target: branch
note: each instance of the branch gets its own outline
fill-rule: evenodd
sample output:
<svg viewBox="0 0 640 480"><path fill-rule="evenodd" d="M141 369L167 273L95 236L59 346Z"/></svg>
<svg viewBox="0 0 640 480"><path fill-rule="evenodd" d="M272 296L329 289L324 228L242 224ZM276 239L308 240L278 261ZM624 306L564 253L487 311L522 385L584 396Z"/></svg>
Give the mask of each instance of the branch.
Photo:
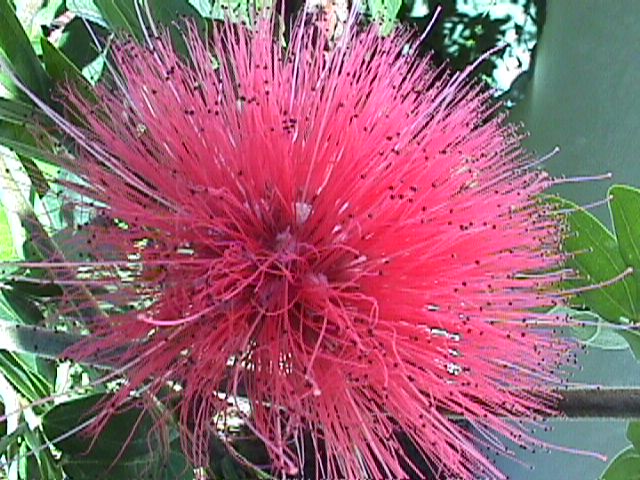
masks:
<svg viewBox="0 0 640 480"><path fill-rule="evenodd" d="M555 391L561 397L557 405L562 417L571 418L597 418L640 419L640 387L590 387L579 388L571 387ZM81 340L84 336L39 327L21 324L0 320L0 349L21 353L27 353L54 360L58 360L62 357L65 350ZM87 359L84 363L103 368L113 368L113 366Z"/></svg>

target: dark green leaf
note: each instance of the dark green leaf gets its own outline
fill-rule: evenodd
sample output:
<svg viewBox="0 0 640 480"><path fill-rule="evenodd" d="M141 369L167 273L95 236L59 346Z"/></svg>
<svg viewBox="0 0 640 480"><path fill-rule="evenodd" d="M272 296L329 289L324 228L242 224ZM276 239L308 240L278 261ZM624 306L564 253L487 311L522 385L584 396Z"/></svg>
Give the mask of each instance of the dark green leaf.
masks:
<svg viewBox="0 0 640 480"><path fill-rule="evenodd" d="M223 477L226 480L243 480L246 478L242 470L233 460L230 456L225 456L222 460L220 465Z"/></svg>
<svg viewBox="0 0 640 480"><path fill-rule="evenodd" d="M86 98L91 100L95 100L95 96L92 91L92 88L88 81L84 78L81 71L59 50L44 36L41 41L44 62L48 73L55 81L65 83L72 82L77 90Z"/></svg>
<svg viewBox="0 0 640 480"><path fill-rule="evenodd" d="M135 11L134 2L130 0L95 0L95 4L112 31L119 32L124 32L134 36L139 41L143 41L143 33Z"/></svg>
<svg viewBox="0 0 640 480"><path fill-rule="evenodd" d="M53 283L49 284L42 284L24 281L13 281L8 283L14 291L15 290L19 295L35 297L57 297L62 295L63 291L61 287Z"/></svg>
<svg viewBox="0 0 640 480"><path fill-rule="evenodd" d="M0 98L0 119L5 121L22 125L36 120L39 122L44 122L46 121L45 117L38 112L35 107L27 103L22 102L16 99L12 99Z"/></svg>
<svg viewBox="0 0 640 480"><path fill-rule="evenodd" d="M201 17L206 18L212 18L212 14L213 4L212 0L189 0L189 4L195 8L198 12Z"/></svg>
<svg viewBox="0 0 640 480"><path fill-rule="evenodd" d="M636 359L640 360L640 332L634 330L628 329L630 330L619 330L618 333L626 340L630 347L632 352L636 358Z"/></svg>
<svg viewBox="0 0 640 480"><path fill-rule="evenodd" d="M44 448L46 441L40 431L27 430L24 434L24 440L30 452L35 452L27 458L27 464L28 476L24 477L30 480L36 480L39 478L43 480L62 480L64 476L62 470L55 460L49 448Z"/></svg>
<svg viewBox="0 0 640 480"><path fill-rule="evenodd" d="M170 29L172 41L176 49L184 58L188 58L188 51L183 34L179 29L183 24L184 18L194 22L203 39L206 33L206 23L195 8L182 0L149 0L150 7L153 19L165 27Z"/></svg>
<svg viewBox="0 0 640 480"><path fill-rule="evenodd" d="M51 387L44 377L41 376L37 373L22 359L20 355L4 351L0 351L0 371L13 387L21 396L31 402L47 397L51 394Z"/></svg>
<svg viewBox="0 0 640 480"><path fill-rule="evenodd" d="M200 19L201 17L197 9L183 0L149 0L149 4L151 9L153 19L161 24L168 26L177 21L182 17Z"/></svg>
<svg viewBox="0 0 640 480"><path fill-rule="evenodd" d="M563 246L565 252L572 255L568 261L568 265L576 270L581 278L577 280L567 281L569 288L594 286L594 288L580 293L579 298L585 305L608 321L619 323L621 318L636 319L637 294L633 280L629 278L604 285L602 285L621 275L627 270L627 266L620 253L615 238L602 224L598 219L588 212L567 200L557 198L551 201L567 211L566 215L569 231L565 238Z"/></svg>
<svg viewBox="0 0 640 480"><path fill-rule="evenodd" d="M59 358L65 350L79 341L83 338L81 335L58 331L50 329L0 320L0 349L37 355L53 359Z"/></svg>
<svg viewBox="0 0 640 480"><path fill-rule="evenodd" d="M1 144L13 150L17 153L24 155L28 157L33 157L45 160L52 160L54 157L51 151L42 146L24 126L4 121L0 121L0 144ZM47 141L43 137L42 141Z"/></svg>
<svg viewBox="0 0 640 480"><path fill-rule="evenodd" d="M19 424L15 430L8 434L6 432L6 420L0 423L3 426L0 430L0 452L5 452L9 448L18 444L25 432L29 430L29 426L27 423L23 423ZM5 415L4 405L0 402L0 415Z"/></svg>
<svg viewBox="0 0 640 480"><path fill-rule="evenodd" d="M79 18L75 18L66 25L59 41L56 45L61 53L79 70L81 70L98 56L98 51L93 38L83 20ZM98 27L92 25L93 33L100 38L104 36L105 31Z"/></svg>
<svg viewBox="0 0 640 480"><path fill-rule="evenodd" d="M179 442L172 442L169 451L164 451L158 439L154 437L155 421L149 414L138 408L134 407L113 416L105 427L95 439L81 433L67 434L83 423L91 420L100 409L100 401L106 397L94 395L67 402L56 406L46 413L43 419L43 428L47 437L63 452L62 459L65 471L75 480L84 480L126 478L144 478L164 480L193 479L193 473L185 458L179 449Z"/></svg>
<svg viewBox="0 0 640 480"><path fill-rule="evenodd" d="M629 186L619 185L615 185L608 191L611 197L610 208L614 225L614 229L622 257L628 266L631 266L634 270L634 277L636 281L636 289L640 283L640 190Z"/></svg>
<svg viewBox="0 0 640 480"><path fill-rule="evenodd" d="M17 18L9 0L0 0L0 49L9 62L10 66L21 80L30 90L43 99L48 99L51 85L46 73L32 48L28 37ZM19 93L15 88L14 93Z"/></svg>
<svg viewBox="0 0 640 480"><path fill-rule="evenodd" d="M103 27L108 27L109 25L104 19L100 10L92 0L66 0L66 4L68 11L81 18L83 18Z"/></svg>
<svg viewBox="0 0 640 480"><path fill-rule="evenodd" d="M41 199L46 195L50 188L49 181L45 175L45 170L49 172L55 171L57 167L50 164L46 164L42 162L35 162L32 158L19 154L17 155L31 182L31 187L38 194ZM50 179L54 175L49 175Z"/></svg>
<svg viewBox="0 0 640 480"><path fill-rule="evenodd" d="M44 320L44 317L39 307L30 299L26 296L19 293L14 290L7 289L2 292L3 297L10 306L22 323L33 325L41 324Z"/></svg>
<svg viewBox="0 0 640 480"><path fill-rule="evenodd" d="M601 476L601 480L640 480L640 455L632 446L617 455Z"/></svg>
<svg viewBox="0 0 640 480"><path fill-rule="evenodd" d="M626 435L628 439L633 445L636 450L640 453L640 421L631 421L628 426Z"/></svg>

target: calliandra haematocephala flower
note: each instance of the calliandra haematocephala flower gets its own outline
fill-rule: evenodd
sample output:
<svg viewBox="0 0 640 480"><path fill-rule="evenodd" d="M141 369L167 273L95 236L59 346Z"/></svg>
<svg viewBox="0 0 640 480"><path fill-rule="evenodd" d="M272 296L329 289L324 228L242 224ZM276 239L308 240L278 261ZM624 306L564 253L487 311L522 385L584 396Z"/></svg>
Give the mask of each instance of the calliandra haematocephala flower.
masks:
<svg viewBox="0 0 640 480"><path fill-rule="evenodd" d="M207 466L210 438L223 427L228 406L245 397L250 407L243 420L266 447L275 473L297 476L310 461L319 479L420 478L423 474L403 445L409 441L437 474L464 479L505 477L484 454L487 447L513 456L500 437L524 446L538 444L528 431L541 417L554 414L552 387L559 385L558 368L571 357L571 346L554 336L548 325L561 322L541 312L557 302L560 225L537 198L552 181L520 147L521 136L504 118L489 92L466 72L454 74L416 55L412 33L402 29L382 38L375 26L359 27L351 16L341 37L328 48L320 21L307 18L292 27L285 47L279 37L277 14L267 14L250 27L229 23L216 25L211 42L202 42L194 26L185 28L186 58L175 51L167 33L148 39L147 45L121 39L112 46L114 72L109 80L96 86L91 99L70 85L63 94L73 121L46 109L59 128L78 145L75 156L59 159L72 175L64 184L72 207L90 212L92 218L69 242L86 256L66 263L56 259L41 264L65 287L67 306L82 310L85 340L65 353L73 359L99 358L114 365L126 378L96 421L96 434L114 411L141 394L167 400L180 422L184 449L196 466ZM100 314L82 300L88 292ZM304 457L310 443L316 455Z"/></svg>

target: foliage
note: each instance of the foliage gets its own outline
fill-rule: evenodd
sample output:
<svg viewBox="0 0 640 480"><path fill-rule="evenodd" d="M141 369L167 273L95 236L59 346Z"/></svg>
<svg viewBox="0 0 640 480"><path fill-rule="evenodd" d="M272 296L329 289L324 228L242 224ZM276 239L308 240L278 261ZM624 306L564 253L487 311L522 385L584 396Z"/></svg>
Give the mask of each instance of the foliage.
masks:
<svg viewBox="0 0 640 480"><path fill-rule="evenodd" d="M629 423L627 431L627 438L633 444L619 453L612 461L602 476L600 480L636 480L640 479L640 422L634 421Z"/></svg>
<svg viewBox="0 0 640 480"><path fill-rule="evenodd" d="M0 373L6 381L0 388L1 406L9 417L0 423L0 468L15 478L42 479L95 478L97 471L105 472L101 478L136 478L144 473L153 478L194 478L195 474L183 456L174 431L169 430L160 454L148 446L160 440L148 436L155 422L135 407L118 415L94 444L74 428L89 416L98 396L109 394L90 384L101 373L94 368L55 361L30 353L0 351ZM105 69L109 45L116 34L127 34L142 42L145 33L132 0L51 0L40 2L0 0L0 55L25 85L54 109L61 111L53 93L59 84L69 80L81 85L90 97L90 85L97 83ZM20 200L14 205L19 221L11 223L9 207L0 209L0 260L38 258L47 255L42 243L55 247L57 236L71 234L76 222L62 207L50 181L60 173L51 163L51 148L60 151L70 147L63 138L35 138L29 124L46 125L46 118L11 80L0 70L0 143L8 148L0 150L0 166L4 172L2 190ZM614 232L610 232L587 211L561 199L555 202L569 211L565 250L572 254L568 265L579 273L579 279L567 281L567 289L582 289L572 306L576 309L589 309L627 341L636 357L640 358L640 337L635 327L640 318L640 224L633 220L640 215L640 190L618 185L610 190ZM380 22L384 33L403 23L425 29L437 4L442 5L442 14L424 43L424 52L434 50L432 60L461 69L496 45L509 44L504 52L492 54L491 61L480 64L476 73L499 86L494 74L500 63L523 62L518 49L530 52L544 23L545 0L502 1L526 13L526 22L509 15L495 16L482 9L471 11L455 0L435 1L368 0L365 12L373 21ZM37 271L18 272L25 280L5 280L0 291L0 319L17 324L44 326L47 315L52 314L47 302L60 293L55 285L36 289L27 279ZM250 2L243 0L216 2L209 0L157 0L148 2L155 22L176 28L175 19L181 15L195 19L202 34L226 13L238 20L247 20L251 12ZM640 426L636 421L629 424L628 437L633 445L616 457L602 478L606 480L640 478ZM218 443L211 447L216 453L208 475L227 479L254 478L258 473L248 471ZM258 462L264 453L256 444L246 443L246 456ZM14 10L27 4L39 4L33 15L19 19ZM518 99L519 82L503 93L506 100ZM38 405L13 413L11 406L33 404ZM507 34L513 30L520 34L513 38ZM244 432L235 432L238 442ZM44 343L32 342L45 350Z"/></svg>
<svg viewBox="0 0 640 480"><path fill-rule="evenodd" d="M609 204L614 231L610 232L598 219L586 210L566 200L553 200L563 208L570 212L567 216L567 231L564 243L564 250L569 255L567 265L577 272L577 279L567 280L567 289L579 291L572 301L577 309L588 309L596 314L596 328L602 328L602 320L610 325L609 334L623 336L636 358L640 361L640 334L637 327L640 322L640 224L640 190L626 185L615 185L609 189ZM621 452L611 463L603 474L602 480L626 480L640 477L640 422L630 422L627 435L633 445ZM585 323L587 328L593 328L594 320Z"/></svg>
<svg viewBox="0 0 640 480"><path fill-rule="evenodd" d="M640 233L637 222L633 221L640 213L640 190L628 186L616 185L609 190L611 215L615 232L610 232L598 219L589 212L566 200L556 199L556 203L567 212L567 231L564 241L563 249L568 255L567 265L577 273L577 278L566 280L566 288L577 293L572 299L575 308L587 308L606 321L618 326L616 331L626 339L636 357L640 359L640 338L634 327L640 320L639 313L640 307L639 300L640 286L638 272L640 245Z"/></svg>

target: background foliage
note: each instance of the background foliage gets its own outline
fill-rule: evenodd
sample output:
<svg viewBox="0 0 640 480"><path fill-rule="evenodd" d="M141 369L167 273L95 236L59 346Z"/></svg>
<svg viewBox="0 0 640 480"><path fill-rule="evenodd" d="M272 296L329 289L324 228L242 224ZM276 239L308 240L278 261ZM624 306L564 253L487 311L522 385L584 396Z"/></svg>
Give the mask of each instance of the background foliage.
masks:
<svg viewBox="0 0 640 480"><path fill-rule="evenodd" d="M83 220L59 202L60 191L55 181L65 174L51 162L51 151L60 152L70 147L64 138L36 138L30 125L49 126L46 118L4 72L0 74L0 180L0 262L4 265L0 293L0 406L6 415L0 423L0 478L37 480L42 479L129 478L192 479L200 475L230 480L268 476L245 468L218 443L211 444L213 462L207 472L194 472L181 451L176 429L170 426L167 454L161 455L153 434L153 419L136 406L116 416L95 443L76 428L91 420L96 399L109 394L108 388L90 385L100 374L99 368L75 365L52 358L65 344L45 329L55 314L55 300L62 292L56 285L39 286L27 280L36 273L11 267L10 260L40 260L66 244L58 240L79 234L74 227ZM362 9L366 20L381 23L384 35L400 25L408 25L420 32L428 25L439 4L440 16L423 44L420 54L460 70L497 46L503 46L478 66L474 73L491 85L508 107L522 101L534 64L537 40L546 22L547 0L474 1L470 0L368 0ZM143 36L133 0L0 0L0 55L26 86L54 109L60 110L55 90L62 81L75 81L90 96L90 86L100 81L106 70L110 43L123 32L141 41ZM552 200L568 217L567 253L576 253L569 265L581 274L580 280L569 283L567 289L602 284L620 276L621 281L580 294L567 314L589 316L586 325L571 333L591 347L620 350L630 346L633 354L640 357L640 337L634 328L640 308L640 228L640 192L632 187L616 186L610 189L613 232L588 212L565 200ZM205 36L213 23L228 18L234 21L249 21L253 4L247 0L147 0L153 21L175 30L175 20L184 16L194 19ZM640 427L633 421L628 428L629 447L619 454L602 477L606 480L637 478L640 473ZM264 448L238 425L229 435L246 457L258 464L267 464ZM293 17L301 4L289 1L286 11ZM59 252L69 258L78 252Z"/></svg>

